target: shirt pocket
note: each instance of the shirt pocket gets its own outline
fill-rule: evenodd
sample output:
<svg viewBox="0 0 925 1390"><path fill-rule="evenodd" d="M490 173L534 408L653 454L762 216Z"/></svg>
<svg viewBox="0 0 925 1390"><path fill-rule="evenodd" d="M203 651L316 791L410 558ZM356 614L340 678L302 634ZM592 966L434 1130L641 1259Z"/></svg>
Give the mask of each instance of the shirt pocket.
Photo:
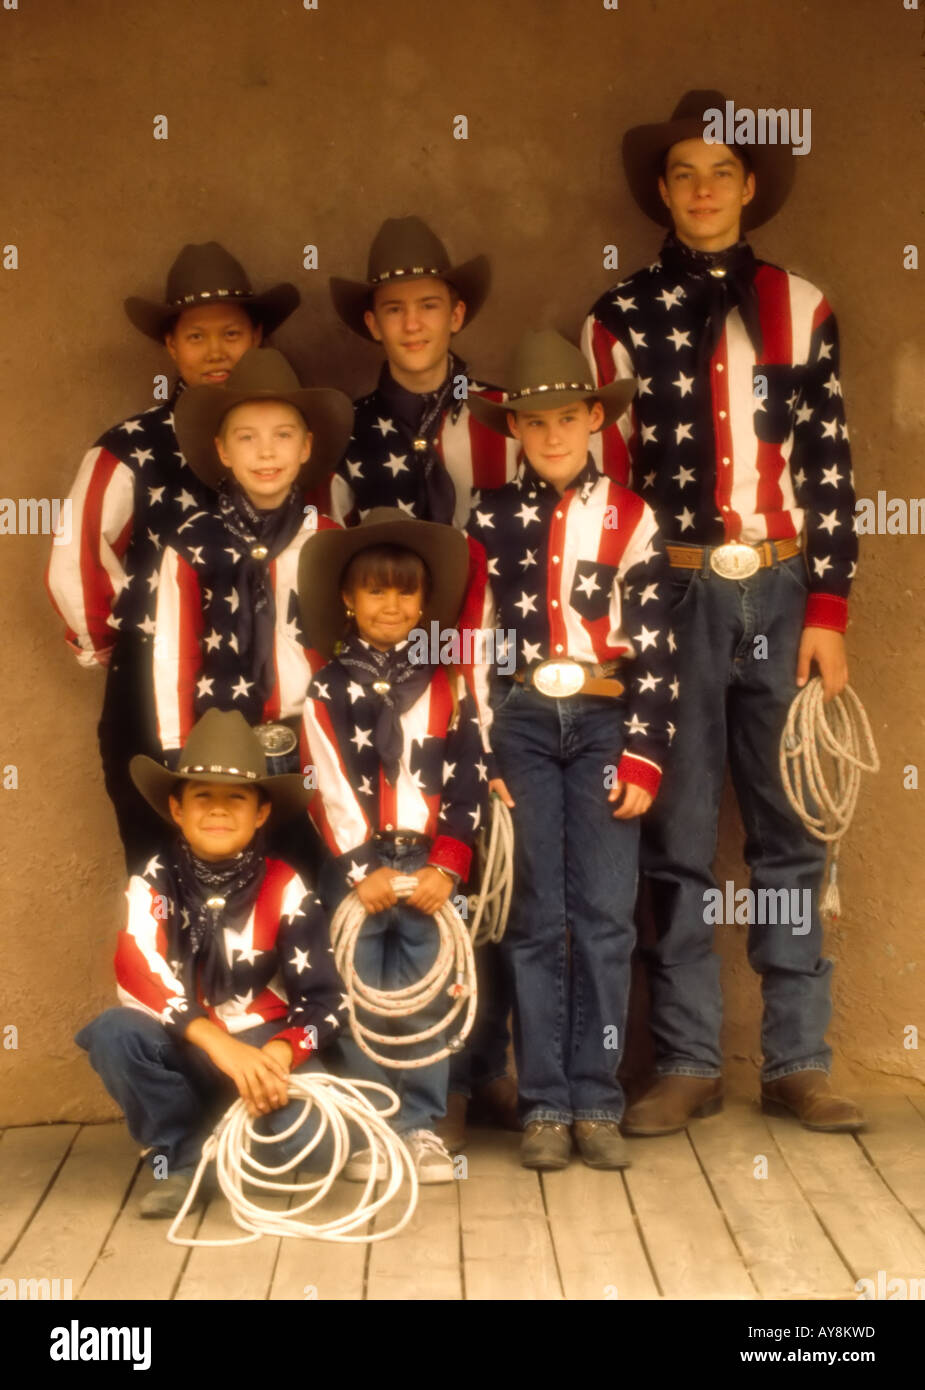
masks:
<svg viewBox="0 0 925 1390"><path fill-rule="evenodd" d="M753 380L755 395L753 416L755 433L759 441L780 446L786 441L792 431L794 411L800 388L799 374L791 364L762 364L753 369Z"/></svg>
<svg viewBox="0 0 925 1390"><path fill-rule="evenodd" d="M618 573L617 568L599 561L579 560L576 565L569 601L571 607L585 620L593 622L608 617L614 581Z"/></svg>

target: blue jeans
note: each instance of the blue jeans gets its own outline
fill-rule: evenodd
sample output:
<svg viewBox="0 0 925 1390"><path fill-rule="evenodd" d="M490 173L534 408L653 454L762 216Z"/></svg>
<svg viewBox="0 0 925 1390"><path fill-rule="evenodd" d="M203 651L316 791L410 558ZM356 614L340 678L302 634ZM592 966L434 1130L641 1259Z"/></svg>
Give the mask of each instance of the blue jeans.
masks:
<svg viewBox="0 0 925 1390"><path fill-rule="evenodd" d="M801 556L761 569L744 582L716 576L706 559L701 571L672 571L675 600L673 623L678 649L680 687L671 757L658 797L643 823L641 865L648 882L656 935L655 945L646 950L657 1073L717 1077L722 1066L720 962L713 950L713 926L705 922L705 893L716 886L711 867L716 848L717 822L727 756L746 832L745 852L752 890L800 890L811 890L811 913L806 934L794 934L791 924L748 925L748 960L762 978L762 1080L773 1080L804 1069L829 1069L832 1054L823 1037L830 1017L830 961L823 957L818 895L826 847L808 835L786 799L779 769L779 743L792 697L808 588Z"/></svg>
<svg viewBox="0 0 925 1390"><path fill-rule="evenodd" d="M200 1047L171 1035L158 1020L134 1008L118 1006L108 1009L79 1031L74 1039L86 1052L108 1091L124 1113L130 1135L136 1143L153 1151L147 1156L150 1164L159 1156L166 1157L168 1173L197 1164L210 1130L238 1095L233 1082L212 1063ZM315 1131L317 1111L312 1113L301 1128L286 1140L254 1154L270 1168L295 1156ZM289 1127L297 1117L303 1103L295 1101L260 1118L258 1127L276 1134ZM281 1021L272 1021L235 1035L238 1040L260 1048L281 1029ZM333 1152L326 1137L311 1156L313 1166L329 1162ZM293 1070L296 1074L325 1069L319 1058L313 1055Z"/></svg>
<svg viewBox="0 0 925 1390"><path fill-rule="evenodd" d="M509 974L500 944L488 941L475 950L478 997L476 1020L464 1050L450 1058L449 1091L471 1098L473 1088L477 1089L507 1074L507 1050L510 1040L508 1021L512 1006L512 993Z"/></svg>
<svg viewBox="0 0 925 1390"><path fill-rule="evenodd" d="M621 1120L625 1100L616 1074L624 1046L631 957L634 942L633 909L637 877L639 822L614 820L607 798L606 770L615 768L623 747L625 702L601 697L577 696L555 701L513 681L499 681L491 696L494 715L492 742L501 774L514 800L515 878L511 915L502 945L514 982L514 1043L523 1121Z"/></svg>
<svg viewBox="0 0 925 1390"><path fill-rule="evenodd" d="M357 938L354 963L357 974L367 985L384 990L397 990L421 979L433 965L438 952L438 937L433 918L400 902L394 907L368 917ZM426 1067L404 1070L381 1067L365 1055L351 1037L340 1043L352 1076L379 1081L391 1087L400 1098L400 1109L390 1122L397 1133L404 1134L416 1129L431 1130L446 1113L449 1060L445 1058ZM449 1008L449 998L442 992L428 1008L400 1020L388 1021L360 1012L360 1020L382 1033L416 1033L437 1022ZM429 849L416 846L390 846L383 842L378 863L394 869L397 874L412 874L427 864ZM322 874L322 900L334 908L339 892L340 870L333 862ZM438 1033L427 1041L401 1049L402 1057L424 1056L444 1045L444 1034ZM388 1044L372 1044L382 1055L391 1056ZM453 1023L459 1028L462 1012Z"/></svg>

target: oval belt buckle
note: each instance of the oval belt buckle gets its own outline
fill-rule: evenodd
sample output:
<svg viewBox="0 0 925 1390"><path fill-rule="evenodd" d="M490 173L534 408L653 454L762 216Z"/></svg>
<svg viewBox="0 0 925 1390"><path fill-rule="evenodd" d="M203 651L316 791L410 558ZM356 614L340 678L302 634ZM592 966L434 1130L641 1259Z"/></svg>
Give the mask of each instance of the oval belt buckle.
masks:
<svg viewBox="0 0 925 1390"><path fill-rule="evenodd" d="M294 731L287 724L273 723L265 723L255 727L254 731L260 742L265 754L273 756L284 756L295 750L298 745L298 739Z"/></svg>
<svg viewBox="0 0 925 1390"><path fill-rule="evenodd" d="M568 658L546 660L533 669L532 684L539 692L548 697L558 699L570 697L580 692L585 683L586 674L584 668L577 661Z"/></svg>
<svg viewBox="0 0 925 1390"><path fill-rule="evenodd" d="M760 567L759 555L754 548L739 542L732 542L721 545L710 553L710 567L720 576L727 579L739 580L747 578L754 574Z"/></svg>

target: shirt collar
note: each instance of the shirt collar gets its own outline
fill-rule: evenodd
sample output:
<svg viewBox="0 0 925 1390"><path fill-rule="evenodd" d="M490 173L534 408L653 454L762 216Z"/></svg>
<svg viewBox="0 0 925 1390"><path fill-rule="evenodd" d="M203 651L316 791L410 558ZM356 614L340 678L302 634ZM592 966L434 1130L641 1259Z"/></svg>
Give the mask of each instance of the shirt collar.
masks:
<svg viewBox="0 0 925 1390"><path fill-rule="evenodd" d="M589 452L584 466L566 487L565 491L578 490L579 500L583 503L587 501L593 488L602 475L598 469L592 455ZM529 489L557 494L553 486L539 476L530 463L524 455L522 464L521 485Z"/></svg>
<svg viewBox="0 0 925 1390"><path fill-rule="evenodd" d="M446 376L438 388L431 392L423 393L412 392L394 380L387 361L383 365L380 375L378 388L393 414L412 431L416 430L427 405L432 402L446 381Z"/></svg>

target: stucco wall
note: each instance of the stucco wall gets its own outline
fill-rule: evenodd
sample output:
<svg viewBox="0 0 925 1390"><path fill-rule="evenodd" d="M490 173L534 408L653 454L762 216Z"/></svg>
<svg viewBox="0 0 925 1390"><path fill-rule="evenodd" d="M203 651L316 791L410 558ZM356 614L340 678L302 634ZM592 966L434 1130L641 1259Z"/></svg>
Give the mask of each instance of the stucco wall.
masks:
<svg viewBox="0 0 925 1390"><path fill-rule="evenodd" d="M793 199L754 239L758 252L819 282L838 309L858 493L921 494L922 354L920 272L902 268L902 247L918 238L920 15L885 0L625 0L612 12L598 0L388 0L319 0L318 9L261 0L79 4L6 0L0 11L0 246L17 245L20 268L0 271L3 495L64 497L84 450L103 428L148 404L162 355L124 319L123 296L160 290L169 260L183 242L220 238L261 282L288 277L301 285L304 305L276 338L306 378L358 392L374 380L378 357L336 321L327 299L326 275L361 273L370 237L384 216L417 210L430 218L459 258L484 249L494 257L495 293L459 349L484 377L498 376L516 334L530 324L550 323L574 335L589 305L615 275L602 268L602 246L617 243L622 272L650 260L660 238L627 197L619 166L619 135L629 123L663 117L688 86L725 87L741 104L811 108L812 152L800 160ZM18 1050L0 1048L0 1124L103 1117L112 1109L71 1038L75 1027L112 999L110 954L121 915L122 863L94 743L103 679L73 662L42 588L48 538L0 536L4 640L0 764L17 766L19 789L0 791L0 1024L18 1027ZM903 789L902 767L923 761L922 536L881 536L865 540L849 638L853 683L869 709L884 768L865 783L843 866L844 917L828 942L837 964L832 1036L844 1080L922 1077L921 1052L903 1047L903 1027L922 1024L924 864L920 791ZM744 960L742 928L719 928L727 1001L725 1048L741 1076L758 1056L758 987ZM724 814L718 876L746 883L739 856L741 833L731 802ZM318 245L320 269L302 270L304 244ZM455 115L468 116L469 140L451 138ZM169 139L153 140L154 116L167 115Z"/></svg>

